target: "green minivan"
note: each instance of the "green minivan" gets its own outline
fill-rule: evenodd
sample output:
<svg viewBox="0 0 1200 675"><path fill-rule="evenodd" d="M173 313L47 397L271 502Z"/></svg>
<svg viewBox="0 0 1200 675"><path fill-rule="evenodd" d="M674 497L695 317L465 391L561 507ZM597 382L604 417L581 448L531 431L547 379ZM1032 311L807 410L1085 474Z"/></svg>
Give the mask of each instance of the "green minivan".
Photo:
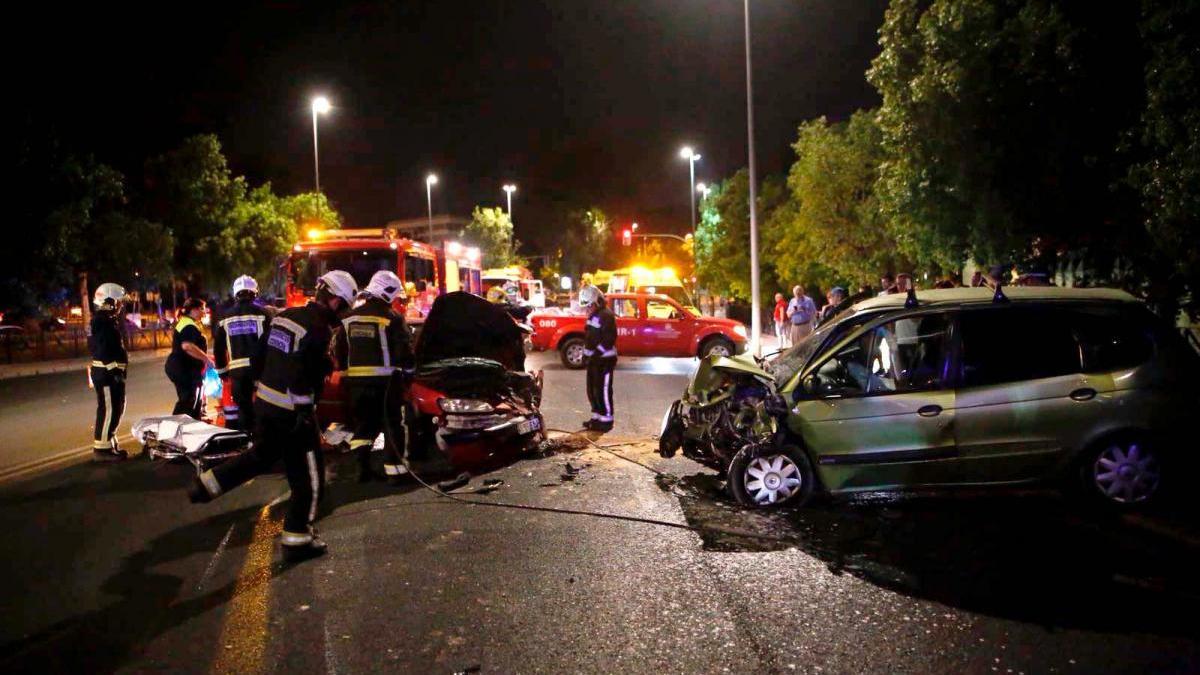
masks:
<svg viewBox="0 0 1200 675"><path fill-rule="evenodd" d="M958 288L872 298L859 302L766 366L790 410L785 425L792 442L755 462L731 467L756 473L730 477L734 486L753 486L741 501L766 505L780 500L763 487L779 484L764 474L764 467L796 475L807 489L790 491L800 502L816 488L834 494L919 487L1021 484L1066 478L1089 495L1122 508L1149 504L1177 474L1171 473L1196 441L1190 422L1200 418L1200 358L1183 337L1132 296L1120 290L1014 286L997 295L987 288Z"/></svg>

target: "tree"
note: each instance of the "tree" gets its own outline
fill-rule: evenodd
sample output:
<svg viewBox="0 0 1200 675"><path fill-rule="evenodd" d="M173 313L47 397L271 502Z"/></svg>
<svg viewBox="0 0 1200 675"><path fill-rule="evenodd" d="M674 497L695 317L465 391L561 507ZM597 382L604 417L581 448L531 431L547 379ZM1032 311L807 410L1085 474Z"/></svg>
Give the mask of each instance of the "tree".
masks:
<svg viewBox="0 0 1200 675"><path fill-rule="evenodd" d="M277 207L281 214L295 223L297 238L304 236L309 228L332 229L340 228L343 223L341 215L329 201L324 193L314 192L307 192L291 196L278 198Z"/></svg>
<svg viewBox="0 0 1200 675"><path fill-rule="evenodd" d="M749 222L748 172L743 168L732 177L716 185L701 205L701 216L696 229L693 244L696 275L699 284L711 292L750 299ZM758 212L763 223L770 222L776 211L787 202L781 179L767 178L758 196ZM774 263L769 256L760 256L760 288L763 298L770 299L778 285ZM770 227L763 227L760 251L769 249Z"/></svg>
<svg viewBox="0 0 1200 675"><path fill-rule="evenodd" d="M484 268L501 267L518 263L519 259L516 253L519 243L513 237L513 225L507 214L499 207L492 208L476 206L472 213L472 219L462 233L463 238L473 245L481 248Z"/></svg>
<svg viewBox="0 0 1200 675"><path fill-rule="evenodd" d="M893 0L880 33L881 50L867 76L883 97L878 117L886 157L880 166L879 194L883 215L894 227L900 249L925 267L957 268L968 256L982 262L1023 261L1036 258L1052 263L1066 249L1101 251L1106 247L1129 245L1129 191L1112 188L1122 173L1113 155L1141 89L1124 48L1136 49L1135 8L1117 4L1099 12L1071 3L1035 0Z"/></svg>
<svg viewBox="0 0 1200 675"><path fill-rule="evenodd" d="M610 217L599 206L592 206L588 208L571 211L567 215L557 243L559 266L564 273L577 279L585 273L593 272L603 266L609 258L613 240Z"/></svg>
<svg viewBox="0 0 1200 675"><path fill-rule="evenodd" d="M825 289L837 283L873 283L882 272L911 271L911 264L897 253L894 235L880 210L875 188L884 154L880 133L872 112L858 111L845 124L829 124L824 117L801 124L794 148L797 158L790 170L787 182L790 201L768 224L774 263L780 277L816 283Z"/></svg>

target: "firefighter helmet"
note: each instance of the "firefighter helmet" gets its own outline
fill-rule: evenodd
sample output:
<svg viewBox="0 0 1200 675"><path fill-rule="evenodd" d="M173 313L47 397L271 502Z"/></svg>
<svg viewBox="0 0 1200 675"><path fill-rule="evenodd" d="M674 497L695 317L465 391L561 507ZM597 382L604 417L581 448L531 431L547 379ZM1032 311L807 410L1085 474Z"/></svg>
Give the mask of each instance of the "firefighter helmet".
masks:
<svg viewBox="0 0 1200 675"><path fill-rule="evenodd" d="M116 283L108 282L100 285L94 293L93 302L95 306L101 307L107 304L115 304L121 301L125 296L125 289Z"/></svg>
<svg viewBox="0 0 1200 675"><path fill-rule="evenodd" d="M507 302L507 294L502 286L497 285L489 289L486 295L489 302L496 304L503 304Z"/></svg>
<svg viewBox="0 0 1200 675"><path fill-rule="evenodd" d="M582 288L579 293L579 303L581 307L589 308L602 302L604 297L602 292L596 287L591 285L587 285Z"/></svg>
<svg viewBox="0 0 1200 675"><path fill-rule="evenodd" d="M258 285L255 279L248 275L242 275L233 282L232 289L232 294L235 298L244 292L248 292L257 295L258 291Z"/></svg>
<svg viewBox="0 0 1200 675"><path fill-rule="evenodd" d="M331 294L344 300L348 306L352 305L358 292L357 283L351 274L342 270L333 270L319 277L317 284L317 289L326 288Z"/></svg>
<svg viewBox="0 0 1200 675"><path fill-rule="evenodd" d="M403 284L397 275L390 271L382 270L377 272L373 275L364 291L368 294L379 298L391 303L394 299L403 289Z"/></svg>

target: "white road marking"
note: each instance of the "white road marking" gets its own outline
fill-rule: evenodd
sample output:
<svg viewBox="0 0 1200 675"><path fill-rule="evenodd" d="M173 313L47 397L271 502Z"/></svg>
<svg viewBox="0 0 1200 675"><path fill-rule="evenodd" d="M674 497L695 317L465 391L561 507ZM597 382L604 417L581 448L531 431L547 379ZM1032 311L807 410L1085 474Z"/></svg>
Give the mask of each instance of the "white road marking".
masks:
<svg viewBox="0 0 1200 675"><path fill-rule="evenodd" d="M211 577L216 568L217 564L227 545L237 524L231 524L228 530L216 549L209 563L197 584L195 589L198 593Z"/></svg>

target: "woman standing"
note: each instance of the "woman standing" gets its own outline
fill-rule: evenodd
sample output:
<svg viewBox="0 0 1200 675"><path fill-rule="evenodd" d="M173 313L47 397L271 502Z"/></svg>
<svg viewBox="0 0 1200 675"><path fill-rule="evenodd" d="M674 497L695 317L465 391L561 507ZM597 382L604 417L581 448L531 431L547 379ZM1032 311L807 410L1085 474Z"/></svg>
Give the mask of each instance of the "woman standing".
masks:
<svg viewBox="0 0 1200 675"><path fill-rule="evenodd" d="M198 420L201 418L204 400L203 395L203 376L206 368L213 364L207 353L207 342L199 326L205 310L205 301L192 297L184 303L181 316L176 321L173 336L172 350L166 362L165 372L176 388L177 398L172 414L186 414Z"/></svg>

